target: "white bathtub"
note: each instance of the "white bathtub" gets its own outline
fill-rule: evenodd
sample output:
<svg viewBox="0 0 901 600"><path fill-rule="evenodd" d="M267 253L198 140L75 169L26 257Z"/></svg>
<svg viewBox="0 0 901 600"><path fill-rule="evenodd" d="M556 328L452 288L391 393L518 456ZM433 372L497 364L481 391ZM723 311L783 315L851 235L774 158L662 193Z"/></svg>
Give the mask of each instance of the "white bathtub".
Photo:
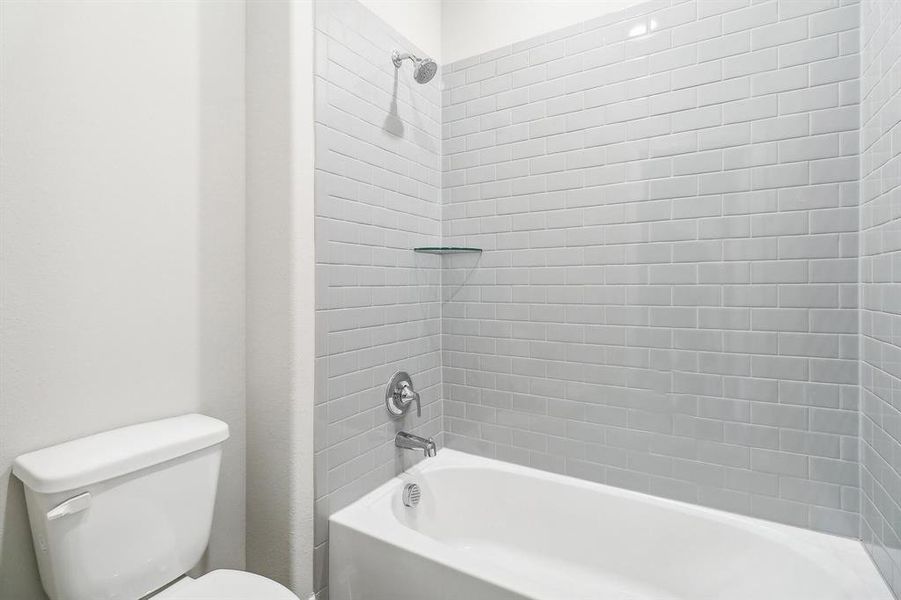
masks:
<svg viewBox="0 0 901 600"><path fill-rule="evenodd" d="M330 517L330 600L678 600L891 600L891 594L857 541L682 503L442 449L437 457L426 460ZM402 488L411 481L422 488L422 500L415 509L402 504Z"/></svg>

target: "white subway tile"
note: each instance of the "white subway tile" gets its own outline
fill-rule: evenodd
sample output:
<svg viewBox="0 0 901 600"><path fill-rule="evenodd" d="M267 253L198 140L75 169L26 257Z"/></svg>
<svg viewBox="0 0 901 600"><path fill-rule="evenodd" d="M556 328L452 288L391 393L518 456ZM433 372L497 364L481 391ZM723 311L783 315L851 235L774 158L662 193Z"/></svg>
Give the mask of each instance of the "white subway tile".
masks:
<svg viewBox="0 0 901 600"><path fill-rule="evenodd" d="M745 53L750 51L750 34L746 32L741 32L728 35L707 41L698 43L698 61L703 62L732 56Z"/></svg>
<svg viewBox="0 0 901 600"><path fill-rule="evenodd" d="M796 17L807 15L838 7L838 0L791 0L787 2L780 2L780 19L792 19Z"/></svg>
<svg viewBox="0 0 901 600"><path fill-rule="evenodd" d="M717 173L707 174L700 176L700 193L705 194L717 194L721 193L746 191L751 189L751 172L748 170L736 170Z"/></svg>
<svg viewBox="0 0 901 600"><path fill-rule="evenodd" d="M674 133L707 128L717 126L722 124L722 108L718 104L680 112L677 119L674 119L673 128Z"/></svg>
<svg viewBox="0 0 901 600"><path fill-rule="evenodd" d="M753 121L774 117L784 111L780 111L776 96L771 95L752 99L730 102L723 105L723 120L725 124L738 122Z"/></svg>
<svg viewBox="0 0 901 600"><path fill-rule="evenodd" d="M723 165L725 169L734 169L776 164L779 160L780 152L777 143L765 143L763 144L754 144L733 148L727 148L724 152L724 158Z"/></svg>
<svg viewBox="0 0 901 600"><path fill-rule="evenodd" d="M827 85L791 92L786 92L779 95L779 110L780 114L787 114L812 111L813 110L829 108L838 106L838 86L834 85Z"/></svg>
<svg viewBox="0 0 901 600"><path fill-rule="evenodd" d="M698 4L698 19L730 12L745 8L749 5L749 0L706 0Z"/></svg>
<svg viewBox="0 0 901 600"><path fill-rule="evenodd" d="M859 128L859 110L857 106L846 107L812 112L810 115L810 134L817 134L844 131L851 131Z"/></svg>
<svg viewBox="0 0 901 600"><path fill-rule="evenodd" d="M792 138L808 135L809 131L809 119L808 114L801 114L755 121L751 124L752 132L752 139L755 143Z"/></svg>
<svg viewBox="0 0 901 600"><path fill-rule="evenodd" d="M803 484L814 459L853 464L856 459L842 416L818 412L814 432L808 431L810 406L852 412L860 401L855 377L858 301L875 315L887 300L873 288L858 299L856 281L874 277L901 282L901 262L875 256L890 247L891 192L901 177L901 104L889 70L901 55L888 33L901 14L871 0L863 0L865 37L857 27L860 4L851 0L662 0L561 30L447 67L433 114L441 120L443 209L413 216L405 205L429 179L402 175L419 157L419 123L412 138L385 140L377 113L361 140L380 150L370 151L349 140L334 142L343 156L363 152L390 209L386 225L407 222L418 232L440 224L443 244L480 244L487 249L474 270L446 259L441 275L450 299L438 307L446 435L459 447L547 468L565 469L571 452L587 466L578 472L603 477L604 464L616 465L618 481L641 481L646 491L660 464L673 465L673 481L692 487L712 476L727 492L745 494L745 511L810 527L815 508L853 516L839 482L841 467L818 463L815 484ZM339 302L369 298L418 300L412 291L369 292L338 294ZM355 366L380 357L351 351L334 366L349 378ZM353 261L399 260L400 250L352 253ZM847 518L817 513L816 527L843 528ZM651 414L674 388L673 415ZM362 184L349 178L347 196L357 202ZM328 168L349 176L348 161L330 161ZM827 499L805 503L817 483ZM628 37L636 25L648 27L650 34ZM857 270L858 251L874 253ZM864 328L892 327L873 318ZM400 322L412 312L391 307ZM779 476L794 478L780 490ZM662 460L646 458L651 447ZM392 157L381 157L390 141Z"/></svg>
<svg viewBox="0 0 901 600"><path fill-rule="evenodd" d="M717 60L690 67L687 67L673 71L672 76L672 88L675 90L692 86L698 86L707 83L718 81L722 79L722 62Z"/></svg>
<svg viewBox="0 0 901 600"><path fill-rule="evenodd" d="M729 57L724 60L724 78L728 79L773 70L778 67L778 48L768 48L765 49Z"/></svg>
<svg viewBox="0 0 901 600"><path fill-rule="evenodd" d="M838 136L832 135L804 137L790 140L783 141L779 143L779 156L783 162L809 161L817 159L834 157L838 156Z"/></svg>
<svg viewBox="0 0 901 600"><path fill-rule="evenodd" d="M702 130L697 133L698 145L698 150L705 150L738 146L750 143L751 139L751 125L748 123L739 123L730 125Z"/></svg>
<svg viewBox="0 0 901 600"><path fill-rule="evenodd" d="M697 62L697 48L695 44L679 47L653 55L649 57L649 73L669 72L678 68L696 64Z"/></svg>
<svg viewBox="0 0 901 600"><path fill-rule="evenodd" d="M748 98L750 94L750 79L746 78L738 78L702 86L698 90L698 100L699 106L704 106Z"/></svg>
<svg viewBox="0 0 901 600"><path fill-rule="evenodd" d="M817 62L810 65L810 85L813 86L842 81L856 80L859 74L860 66L860 57L857 55L851 55Z"/></svg>
<svg viewBox="0 0 901 600"><path fill-rule="evenodd" d="M804 163L759 167L753 170L753 185L754 189L762 189L779 188L803 185L808 184L811 178L808 165Z"/></svg>
<svg viewBox="0 0 901 600"><path fill-rule="evenodd" d="M672 42L674 47L690 44L719 36L723 34L723 18L716 16L684 24L677 27L672 30Z"/></svg>
<svg viewBox="0 0 901 600"><path fill-rule="evenodd" d="M754 5L744 9L733 11L723 15L722 20L724 33L729 33L757 28L768 24L775 23L778 19L778 2L767 2Z"/></svg>
<svg viewBox="0 0 901 600"><path fill-rule="evenodd" d="M688 88L682 90L656 95L649 98L649 115L656 115L681 111L697 107L697 90L693 88Z"/></svg>
<svg viewBox="0 0 901 600"><path fill-rule="evenodd" d="M855 30L859 27L861 7L856 3L845 7L813 14L809 17L810 31L810 36L818 36L842 31Z"/></svg>
<svg viewBox="0 0 901 600"><path fill-rule="evenodd" d="M756 28L751 31L751 46L753 50L758 50L764 48L781 46L781 45L806 39L808 36L808 20L802 18L777 23ZM786 3L780 2L780 9Z"/></svg>
<svg viewBox="0 0 901 600"><path fill-rule="evenodd" d="M779 67L784 68L837 57L839 53L837 35L828 35L791 44L779 46Z"/></svg>
<svg viewBox="0 0 901 600"><path fill-rule="evenodd" d="M807 65L800 65L795 67L753 75L751 81L751 89L754 96L757 96L805 88L808 86L809 76Z"/></svg>
<svg viewBox="0 0 901 600"><path fill-rule="evenodd" d="M853 157L837 158L812 161L810 165L811 184L816 184L846 181L856 181L859 177L859 158L855 156Z"/></svg>

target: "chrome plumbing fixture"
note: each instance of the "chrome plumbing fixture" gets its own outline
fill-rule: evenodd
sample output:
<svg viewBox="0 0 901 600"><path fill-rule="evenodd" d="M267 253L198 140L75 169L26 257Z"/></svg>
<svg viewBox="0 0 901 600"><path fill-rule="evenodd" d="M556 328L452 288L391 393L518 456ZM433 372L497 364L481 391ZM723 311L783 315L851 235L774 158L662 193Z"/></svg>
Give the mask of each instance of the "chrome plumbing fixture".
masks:
<svg viewBox="0 0 901 600"><path fill-rule="evenodd" d="M404 488L402 496L403 504L408 507L413 508L417 506L421 499L421 488L415 483L407 483Z"/></svg>
<svg viewBox="0 0 901 600"><path fill-rule="evenodd" d="M406 414L411 404L415 402L417 410L417 417L421 416L421 405L420 396L413 388L413 383L409 374L402 371L398 371L390 379L386 389L385 400L387 409L393 418L400 418Z"/></svg>
<svg viewBox="0 0 901 600"><path fill-rule="evenodd" d="M424 438L416 435L401 431L396 434L395 441L395 446L403 449L422 450L425 457L434 457L437 453L437 448L436 444L432 438Z"/></svg>
<svg viewBox="0 0 901 600"><path fill-rule="evenodd" d="M421 58L409 53L404 53L394 50L392 53L392 61L395 67L399 69L402 65L402 61L408 59L414 63L414 70L413 77L417 83L424 84L430 81L436 73L438 67L436 62L430 58Z"/></svg>

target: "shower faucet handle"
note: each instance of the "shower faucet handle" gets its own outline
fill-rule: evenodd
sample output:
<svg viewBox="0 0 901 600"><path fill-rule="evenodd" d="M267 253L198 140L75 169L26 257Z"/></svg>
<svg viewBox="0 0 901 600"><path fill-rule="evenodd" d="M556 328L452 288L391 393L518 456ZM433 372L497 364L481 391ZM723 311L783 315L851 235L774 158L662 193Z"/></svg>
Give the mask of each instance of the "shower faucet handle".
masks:
<svg viewBox="0 0 901 600"><path fill-rule="evenodd" d="M411 404L415 402L417 410L417 416L421 418L421 402L420 395L414 390L412 380L408 373L402 371L398 371L393 375L388 384L385 397L386 407L390 415L394 418L399 418L406 414Z"/></svg>
<svg viewBox="0 0 901 600"><path fill-rule="evenodd" d="M417 417L421 417L421 405L420 394L413 390L412 382L403 382L401 385L401 400L408 405L411 402L415 401L417 410Z"/></svg>

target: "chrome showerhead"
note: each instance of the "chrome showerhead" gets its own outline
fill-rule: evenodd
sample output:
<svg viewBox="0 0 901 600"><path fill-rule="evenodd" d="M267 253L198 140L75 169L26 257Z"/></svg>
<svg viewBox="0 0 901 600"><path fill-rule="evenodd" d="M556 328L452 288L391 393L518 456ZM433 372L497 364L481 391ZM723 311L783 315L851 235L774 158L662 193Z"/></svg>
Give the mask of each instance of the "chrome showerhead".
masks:
<svg viewBox="0 0 901 600"><path fill-rule="evenodd" d="M433 60L429 58L425 58L416 63L414 70L414 78L418 83L423 84L427 83L433 78L437 71L437 63Z"/></svg>
<svg viewBox="0 0 901 600"><path fill-rule="evenodd" d="M400 68L403 60L410 59L414 64L414 78L418 83L423 84L427 83L433 78L437 71L438 67L437 63L433 60L429 58L419 58L414 55L407 53L399 53L396 49L392 54L392 61L396 68Z"/></svg>

